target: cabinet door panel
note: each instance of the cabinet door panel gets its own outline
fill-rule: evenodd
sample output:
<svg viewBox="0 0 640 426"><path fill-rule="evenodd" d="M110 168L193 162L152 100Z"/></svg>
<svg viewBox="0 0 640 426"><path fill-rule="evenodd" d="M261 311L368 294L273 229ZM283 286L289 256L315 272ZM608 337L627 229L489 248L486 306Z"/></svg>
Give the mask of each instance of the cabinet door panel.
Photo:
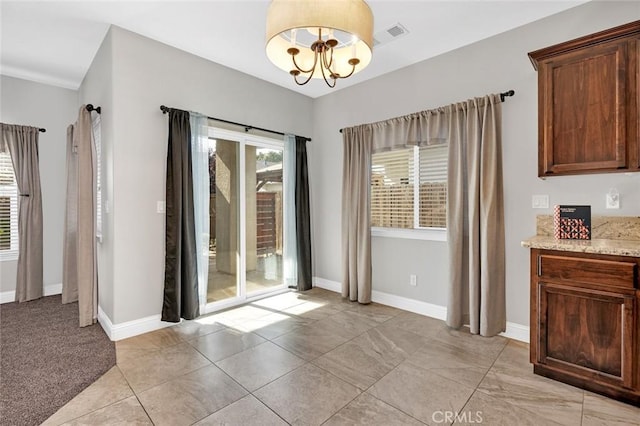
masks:
<svg viewBox="0 0 640 426"><path fill-rule="evenodd" d="M539 346L539 362L550 366L555 365L582 375L592 375L595 379L603 382L631 387L633 383L633 344L632 335L634 320L633 314L634 296L626 294L589 290L540 282L538 291L540 315L538 342Z"/></svg>
<svg viewBox="0 0 640 426"><path fill-rule="evenodd" d="M592 47L587 53L580 51L557 58L544 63L541 68L541 112L543 116L543 140L541 146L543 164L541 174L558 174L594 170L627 168L626 139L627 43L613 42Z"/></svg>

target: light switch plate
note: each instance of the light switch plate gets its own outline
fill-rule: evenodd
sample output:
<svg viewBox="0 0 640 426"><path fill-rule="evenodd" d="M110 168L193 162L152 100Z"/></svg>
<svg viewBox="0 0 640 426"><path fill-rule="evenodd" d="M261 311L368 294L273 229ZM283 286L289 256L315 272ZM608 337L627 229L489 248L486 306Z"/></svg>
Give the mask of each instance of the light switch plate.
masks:
<svg viewBox="0 0 640 426"><path fill-rule="evenodd" d="M532 195L532 208L537 209L545 209L549 208L549 196L547 195Z"/></svg>
<svg viewBox="0 0 640 426"><path fill-rule="evenodd" d="M161 214L164 213L165 213L166 208L165 207L165 201L157 201L157 213Z"/></svg>

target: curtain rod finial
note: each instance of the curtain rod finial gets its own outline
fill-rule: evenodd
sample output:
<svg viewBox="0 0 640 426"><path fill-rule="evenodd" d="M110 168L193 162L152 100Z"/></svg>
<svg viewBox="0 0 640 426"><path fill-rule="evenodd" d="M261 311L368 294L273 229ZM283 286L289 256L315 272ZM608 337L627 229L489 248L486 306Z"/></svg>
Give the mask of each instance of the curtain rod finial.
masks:
<svg viewBox="0 0 640 426"><path fill-rule="evenodd" d="M101 114L101 108L100 106L96 107L95 108L93 104L87 104L85 108L88 112L95 111L99 114Z"/></svg>
<svg viewBox="0 0 640 426"><path fill-rule="evenodd" d="M510 97L515 95L515 91L513 90L508 90L508 91L501 93L500 94L500 98L503 103L506 97Z"/></svg>

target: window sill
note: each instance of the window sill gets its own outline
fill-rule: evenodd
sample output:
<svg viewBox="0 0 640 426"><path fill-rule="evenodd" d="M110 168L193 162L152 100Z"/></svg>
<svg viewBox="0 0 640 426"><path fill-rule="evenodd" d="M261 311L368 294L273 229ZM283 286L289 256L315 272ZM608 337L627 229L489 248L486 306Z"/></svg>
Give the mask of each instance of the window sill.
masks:
<svg viewBox="0 0 640 426"><path fill-rule="evenodd" d="M447 242L447 230L439 228L411 229L391 228L371 227L371 233L372 237L392 238L424 240L429 241L438 241Z"/></svg>
<svg viewBox="0 0 640 426"><path fill-rule="evenodd" d="M18 252L16 251L12 252L6 253L0 253L0 262L9 261L17 261L18 259Z"/></svg>

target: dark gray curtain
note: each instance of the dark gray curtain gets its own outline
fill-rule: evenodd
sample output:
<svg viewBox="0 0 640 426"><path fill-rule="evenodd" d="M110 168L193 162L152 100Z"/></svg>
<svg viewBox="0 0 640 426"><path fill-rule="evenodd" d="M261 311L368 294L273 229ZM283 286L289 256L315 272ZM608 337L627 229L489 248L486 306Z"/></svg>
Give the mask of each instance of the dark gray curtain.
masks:
<svg viewBox="0 0 640 426"><path fill-rule="evenodd" d="M15 300L21 302L37 299L43 296L43 218L41 190L39 168L39 129L34 127L0 123L1 136L0 141L0 152L9 152L12 162L19 192L18 243L19 251L18 255Z"/></svg>
<svg viewBox="0 0 640 426"><path fill-rule="evenodd" d="M162 321L179 322L180 318L193 319L199 315L197 268L192 171L192 161L190 119L189 112L172 109L169 113L169 129L166 183L166 216L164 296L162 314Z"/></svg>
<svg viewBox="0 0 640 426"><path fill-rule="evenodd" d="M310 214L307 157L306 139L297 135L296 137L295 201L296 219L298 277L297 290L300 291L310 290L312 287L312 270L311 247Z"/></svg>

